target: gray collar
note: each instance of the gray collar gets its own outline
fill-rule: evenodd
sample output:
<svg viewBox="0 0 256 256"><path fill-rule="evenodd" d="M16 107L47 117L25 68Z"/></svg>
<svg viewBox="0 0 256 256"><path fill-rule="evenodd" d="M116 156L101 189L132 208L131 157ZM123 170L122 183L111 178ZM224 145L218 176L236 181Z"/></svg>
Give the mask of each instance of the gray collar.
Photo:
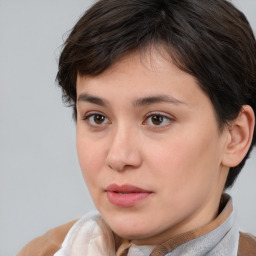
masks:
<svg viewBox="0 0 256 256"><path fill-rule="evenodd" d="M171 252L164 255L166 256L237 256L239 236L239 232L237 224L237 220L235 212L233 211L226 221L214 230L202 236L192 240L178 247Z"/></svg>

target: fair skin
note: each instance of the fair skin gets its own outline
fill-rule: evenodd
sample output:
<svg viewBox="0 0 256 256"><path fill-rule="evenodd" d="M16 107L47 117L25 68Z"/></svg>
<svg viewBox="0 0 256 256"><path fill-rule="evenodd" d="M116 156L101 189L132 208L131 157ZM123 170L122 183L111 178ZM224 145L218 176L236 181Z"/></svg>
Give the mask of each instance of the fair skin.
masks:
<svg viewBox="0 0 256 256"><path fill-rule="evenodd" d="M113 231L123 238L149 241L157 238L159 243L166 234L170 237L198 228L208 223L216 217L221 196L229 168L233 164L231 150L233 137L229 128L225 126L223 130L219 130L212 104L206 94L200 89L195 78L177 68L168 57L159 54L156 50L152 50L151 54L145 55L142 61L140 54L135 53L125 56L100 75L96 76L77 76L77 148L80 165L86 182L95 205L103 218ZM237 140L242 136L236 136Z"/></svg>

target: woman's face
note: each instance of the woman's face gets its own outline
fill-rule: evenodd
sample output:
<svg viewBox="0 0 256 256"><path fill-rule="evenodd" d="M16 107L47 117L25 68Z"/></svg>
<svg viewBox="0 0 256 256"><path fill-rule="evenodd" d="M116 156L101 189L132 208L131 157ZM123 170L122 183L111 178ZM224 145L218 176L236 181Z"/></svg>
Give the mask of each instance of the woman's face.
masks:
<svg viewBox="0 0 256 256"><path fill-rule="evenodd" d="M178 69L167 56L163 56L153 50L143 58L138 54L134 53L126 56L100 75L96 76L78 76L77 83L77 148L80 165L86 182L96 207L106 222L112 230L122 237L130 239L144 239L163 234L168 231L172 235L176 235L201 226L211 221L216 215L220 198L229 169L221 164L227 138L227 131L219 132L213 107L209 99L198 85L194 77Z"/></svg>

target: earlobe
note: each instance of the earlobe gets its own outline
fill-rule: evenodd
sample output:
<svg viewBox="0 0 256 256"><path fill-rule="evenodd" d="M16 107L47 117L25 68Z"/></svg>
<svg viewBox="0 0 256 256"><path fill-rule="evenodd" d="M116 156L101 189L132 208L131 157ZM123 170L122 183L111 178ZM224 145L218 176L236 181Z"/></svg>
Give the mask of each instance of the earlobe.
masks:
<svg viewBox="0 0 256 256"><path fill-rule="evenodd" d="M248 105L244 105L241 110L237 118L230 123L229 130L229 139L226 145L225 152L222 161L223 166L232 167L237 166L243 159L247 153L250 147L252 141L255 123L255 118L253 109Z"/></svg>

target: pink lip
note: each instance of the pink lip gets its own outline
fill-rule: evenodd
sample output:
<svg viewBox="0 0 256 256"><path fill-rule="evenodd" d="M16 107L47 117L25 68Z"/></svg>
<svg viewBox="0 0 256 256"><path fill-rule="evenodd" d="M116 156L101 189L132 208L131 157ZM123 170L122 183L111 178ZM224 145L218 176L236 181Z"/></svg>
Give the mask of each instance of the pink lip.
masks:
<svg viewBox="0 0 256 256"><path fill-rule="evenodd" d="M146 198L153 193L151 192L153 191L148 191L128 184L122 185L120 186L116 184L112 184L108 186L106 190L109 201L113 204L119 207L129 207L133 206L139 202L140 201Z"/></svg>

